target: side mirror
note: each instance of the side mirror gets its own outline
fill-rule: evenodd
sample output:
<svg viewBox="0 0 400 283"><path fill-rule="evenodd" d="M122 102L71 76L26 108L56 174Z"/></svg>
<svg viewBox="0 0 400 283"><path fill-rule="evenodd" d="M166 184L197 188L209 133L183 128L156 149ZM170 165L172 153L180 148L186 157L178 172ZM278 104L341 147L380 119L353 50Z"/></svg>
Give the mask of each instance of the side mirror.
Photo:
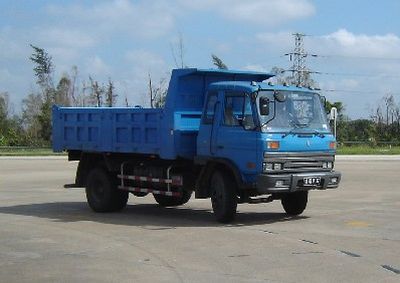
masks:
<svg viewBox="0 0 400 283"><path fill-rule="evenodd" d="M337 119L337 115L338 115L337 109L336 107L332 107L330 113L330 120L334 120Z"/></svg>
<svg viewBox="0 0 400 283"><path fill-rule="evenodd" d="M269 99L265 97L261 97L259 103L259 110L261 115L267 115L265 116L269 115L269 105L270 101Z"/></svg>
<svg viewBox="0 0 400 283"><path fill-rule="evenodd" d="M320 100L321 102L324 107L325 108L326 108L327 102L327 100L325 96L320 96Z"/></svg>
<svg viewBox="0 0 400 283"><path fill-rule="evenodd" d="M278 91L274 91L274 96L275 100L277 100L279 102L284 102L286 99L286 95L283 93Z"/></svg>

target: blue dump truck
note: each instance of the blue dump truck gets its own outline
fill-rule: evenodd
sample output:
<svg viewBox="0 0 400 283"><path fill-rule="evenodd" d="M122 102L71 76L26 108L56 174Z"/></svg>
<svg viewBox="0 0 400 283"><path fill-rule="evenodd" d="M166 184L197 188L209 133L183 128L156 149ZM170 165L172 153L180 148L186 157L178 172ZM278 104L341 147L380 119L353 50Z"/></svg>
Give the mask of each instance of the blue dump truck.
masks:
<svg viewBox="0 0 400 283"><path fill-rule="evenodd" d="M262 203L280 200L287 215L300 215L306 207L310 190L337 189L342 175L334 170L336 142L330 130L322 96L310 89L262 82L273 76L267 73L226 70L209 70L190 68L173 70L164 108L154 109L139 108L73 107L53 107L53 148L55 152L67 151L69 160L79 161L74 186L85 187L88 204L95 212L110 212L120 210L126 206L130 193L137 197L153 194L155 201L162 206L176 206L186 204L194 191L196 199L210 198L214 215L219 222L227 223L233 220L239 203Z"/></svg>

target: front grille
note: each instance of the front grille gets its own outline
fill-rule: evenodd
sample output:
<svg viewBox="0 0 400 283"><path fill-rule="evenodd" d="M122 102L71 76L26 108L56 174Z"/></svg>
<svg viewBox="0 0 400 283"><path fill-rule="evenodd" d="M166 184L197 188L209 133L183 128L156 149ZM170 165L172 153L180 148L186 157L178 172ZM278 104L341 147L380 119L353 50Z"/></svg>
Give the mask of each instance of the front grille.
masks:
<svg viewBox="0 0 400 283"><path fill-rule="evenodd" d="M323 168L323 162L334 162L334 155L323 152L305 153L270 153L268 152L264 154L264 162L273 163L279 163L283 164L282 170L274 170L270 172L277 173L289 173L304 172L331 171L333 168Z"/></svg>

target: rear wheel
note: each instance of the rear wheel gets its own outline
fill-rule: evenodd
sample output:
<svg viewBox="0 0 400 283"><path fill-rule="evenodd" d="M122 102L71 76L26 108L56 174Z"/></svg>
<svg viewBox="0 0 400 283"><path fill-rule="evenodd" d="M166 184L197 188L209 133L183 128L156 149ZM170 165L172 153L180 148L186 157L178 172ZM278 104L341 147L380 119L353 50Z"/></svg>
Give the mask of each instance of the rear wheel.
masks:
<svg viewBox="0 0 400 283"><path fill-rule="evenodd" d="M237 204L236 187L234 181L221 171L216 171L213 175L211 179L211 199L213 211L215 216L218 222L225 223L231 222L234 218L236 214Z"/></svg>
<svg viewBox="0 0 400 283"><path fill-rule="evenodd" d="M89 174L87 178L86 195L88 203L92 210L96 212L109 212L118 211L122 209L126 206L129 196L128 192L117 189L117 178L102 168L94 168Z"/></svg>
<svg viewBox="0 0 400 283"><path fill-rule="evenodd" d="M182 195L180 197L168 196L164 195L156 194L153 195L157 203L162 206L177 206L182 205L188 202L191 197L192 193L191 191L183 191Z"/></svg>
<svg viewBox="0 0 400 283"><path fill-rule="evenodd" d="M287 214L292 216L299 215L304 211L307 205L308 199L308 191L298 191L300 192L289 193L282 197L281 202L284 209Z"/></svg>

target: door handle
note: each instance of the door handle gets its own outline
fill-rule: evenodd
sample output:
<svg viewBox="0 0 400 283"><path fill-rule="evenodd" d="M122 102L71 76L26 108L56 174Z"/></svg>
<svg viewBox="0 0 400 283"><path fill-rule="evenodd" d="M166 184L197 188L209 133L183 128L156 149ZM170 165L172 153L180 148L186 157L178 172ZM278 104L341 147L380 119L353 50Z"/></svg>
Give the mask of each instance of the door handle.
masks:
<svg viewBox="0 0 400 283"><path fill-rule="evenodd" d="M217 148L219 149L223 149L225 147L222 145L218 145Z"/></svg>

